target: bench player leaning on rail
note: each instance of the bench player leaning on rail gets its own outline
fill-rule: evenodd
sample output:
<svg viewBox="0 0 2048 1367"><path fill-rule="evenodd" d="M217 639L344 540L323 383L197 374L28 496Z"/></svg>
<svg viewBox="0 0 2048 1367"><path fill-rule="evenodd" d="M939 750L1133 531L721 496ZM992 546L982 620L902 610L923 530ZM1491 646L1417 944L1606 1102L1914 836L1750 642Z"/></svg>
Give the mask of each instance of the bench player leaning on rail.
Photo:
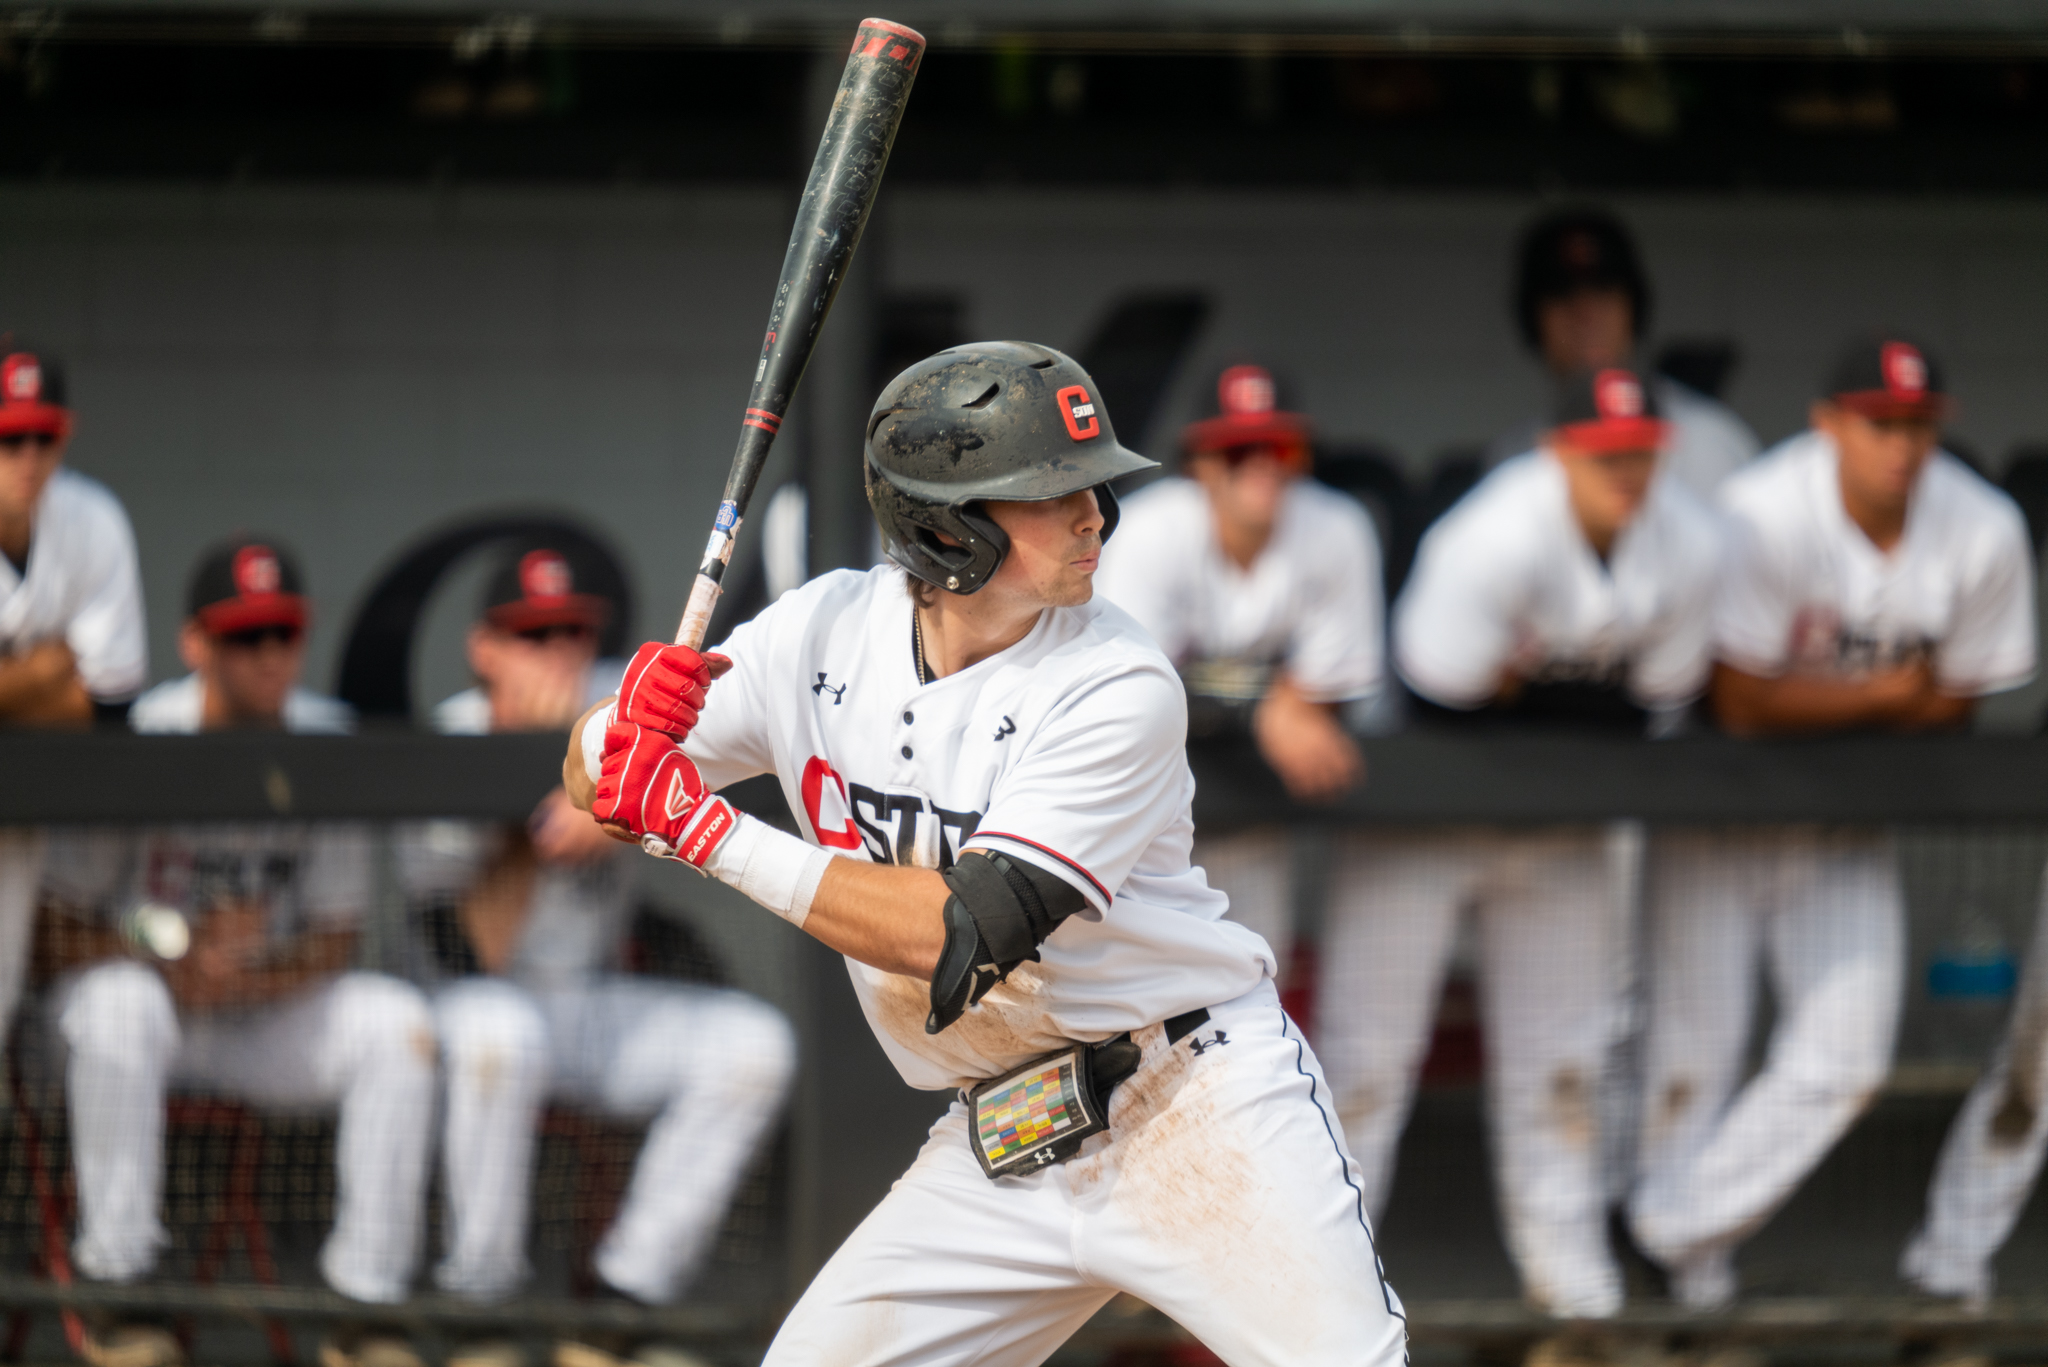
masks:
<svg viewBox="0 0 2048 1367"><path fill-rule="evenodd" d="M1737 1295L1734 1250L1777 1210L1871 1101L1889 1070L1904 981L1905 926L1902 878L1889 832L1872 826L1802 826L1658 833L1651 845L1646 887L1651 929L1651 998L1637 1183L1629 1220L1643 1248L1670 1272L1673 1296L1693 1308L1719 1307ZM1723 727L1746 736L1951 729L1968 724L1980 696L2024 683L2035 670L2034 574L2023 518L2011 500L1937 445L1946 389L1936 362L1906 338L1879 335L1849 345L1812 408L1812 429L1785 441L1722 486L1732 539L1715 609L1713 708ZM1777 1008L1763 1068L1744 1084L1760 959L1769 965ZM1932 1256L1939 1239L1908 1260L1908 1272L1940 1287L1969 1265Z"/></svg>
<svg viewBox="0 0 2048 1367"><path fill-rule="evenodd" d="M1151 465L1118 444L1093 382L1069 357L1029 343L986 343L950 349L912 367L883 390L868 425L866 482L893 564L821 576L737 630L722 650L731 670L705 694L720 657L650 644L635 658L616 704L585 716L564 767L572 795L647 847L726 881L846 955L857 995L882 1047L912 1086L961 1093L908 1171L822 1271L782 1327L768 1362L1036 1364L1120 1290L1162 1308L1233 1365L1394 1364L1406 1351L1400 1304L1381 1276L1358 1185L1316 1058L1276 1002L1272 953L1189 864L1192 782L1184 756L1186 698L1169 662L1120 609L1090 599L1099 550L1118 516L1108 481ZM712 790L761 772L777 775L804 839L734 811Z"/></svg>
<svg viewBox="0 0 2048 1367"><path fill-rule="evenodd" d="M117 713L147 680L148 652L134 534L120 501L101 484L64 466L74 421L63 370L49 354L0 338L0 726L86 726L99 710ZM45 831L34 827L0 828L0 1042L5 1040L26 971L37 888L44 861Z"/></svg>
<svg viewBox="0 0 2048 1367"><path fill-rule="evenodd" d="M1487 1037L1488 1104L1506 1236L1529 1302L1558 1317L1601 1318L1620 1310L1624 1286L1608 1241L1598 1093L1616 1031L1629 925L1601 826L1589 824L1523 830L1349 831L1337 843L1345 874L1333 883L1317 999L1322 1041L1347 1133L1357 1147L1371 1202L1384 1201L1461 916L1473 912ZM1709 671L1708 624L1719 539L1711 513L1677 481L1656 477L1668 430L1651 391L1633 371L1584 372L1559 388L1551 425L1535 448L1497 468L1428 532L1394 613L1393 654L1418 726L1460 728L1503 726L1641 736L1673 718L1703 691Z"/></svg>

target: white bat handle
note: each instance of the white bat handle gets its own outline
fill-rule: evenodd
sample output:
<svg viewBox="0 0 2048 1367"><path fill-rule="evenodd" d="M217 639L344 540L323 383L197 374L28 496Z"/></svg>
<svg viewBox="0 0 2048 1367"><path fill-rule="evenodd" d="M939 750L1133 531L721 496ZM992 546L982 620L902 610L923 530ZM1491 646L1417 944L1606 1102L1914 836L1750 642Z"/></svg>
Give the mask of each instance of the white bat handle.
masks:
<svg viewBox="0 0 2048 1367"><path fill-rule="evenodd" d="M696 649L701 647L707 634L710 621L721 592L719 584L701 572L695 579L674 643Z"/></svg>

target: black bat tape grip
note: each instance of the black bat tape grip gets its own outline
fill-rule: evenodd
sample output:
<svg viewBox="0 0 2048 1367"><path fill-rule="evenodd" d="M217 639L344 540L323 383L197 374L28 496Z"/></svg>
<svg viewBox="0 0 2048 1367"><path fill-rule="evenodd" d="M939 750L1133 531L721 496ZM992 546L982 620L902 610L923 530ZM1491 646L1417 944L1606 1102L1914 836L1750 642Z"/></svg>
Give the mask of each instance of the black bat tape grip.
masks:
<svg viewBox="0 0 2048 1367"><path fill-rule="evenodd" d="M694 647L702 642L741 520L867 221L926 43L915 30L880 18L861 21L799 206L720 507L676 641Z"/></svg>

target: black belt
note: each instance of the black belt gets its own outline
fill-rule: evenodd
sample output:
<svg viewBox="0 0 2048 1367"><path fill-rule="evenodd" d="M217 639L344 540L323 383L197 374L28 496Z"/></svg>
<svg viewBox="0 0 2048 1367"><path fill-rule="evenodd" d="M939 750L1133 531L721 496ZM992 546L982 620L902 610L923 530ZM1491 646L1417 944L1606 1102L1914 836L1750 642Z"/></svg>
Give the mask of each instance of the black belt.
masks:
<svg viewBox="0 0 2048 1367"><path fill-rule="evenodd" d="M1198 1008L1194 1010L1168 1019L1163 1023L1166 1043L1169 1047L1178 1043L1210 1020L1209 1012L1204 1008Z"/></svg>

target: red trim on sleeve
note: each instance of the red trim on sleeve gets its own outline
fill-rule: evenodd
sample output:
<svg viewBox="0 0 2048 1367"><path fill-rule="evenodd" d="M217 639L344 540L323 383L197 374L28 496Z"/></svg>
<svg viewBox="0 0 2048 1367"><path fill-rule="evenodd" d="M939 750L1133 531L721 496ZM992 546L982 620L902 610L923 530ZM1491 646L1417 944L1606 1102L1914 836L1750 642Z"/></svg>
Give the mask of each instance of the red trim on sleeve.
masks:
<svg viewBox="0 0 2048 1367"><path fill-rule="evenodd" d="M970 846L973 841L986 837L1012 841L1036 850L1057 860L1083 877L1100 895L1106 907L1113 899L1112 894L1081 864L1051 848L1033 840L1010 833L980 829L970 839Z"/></svg>

